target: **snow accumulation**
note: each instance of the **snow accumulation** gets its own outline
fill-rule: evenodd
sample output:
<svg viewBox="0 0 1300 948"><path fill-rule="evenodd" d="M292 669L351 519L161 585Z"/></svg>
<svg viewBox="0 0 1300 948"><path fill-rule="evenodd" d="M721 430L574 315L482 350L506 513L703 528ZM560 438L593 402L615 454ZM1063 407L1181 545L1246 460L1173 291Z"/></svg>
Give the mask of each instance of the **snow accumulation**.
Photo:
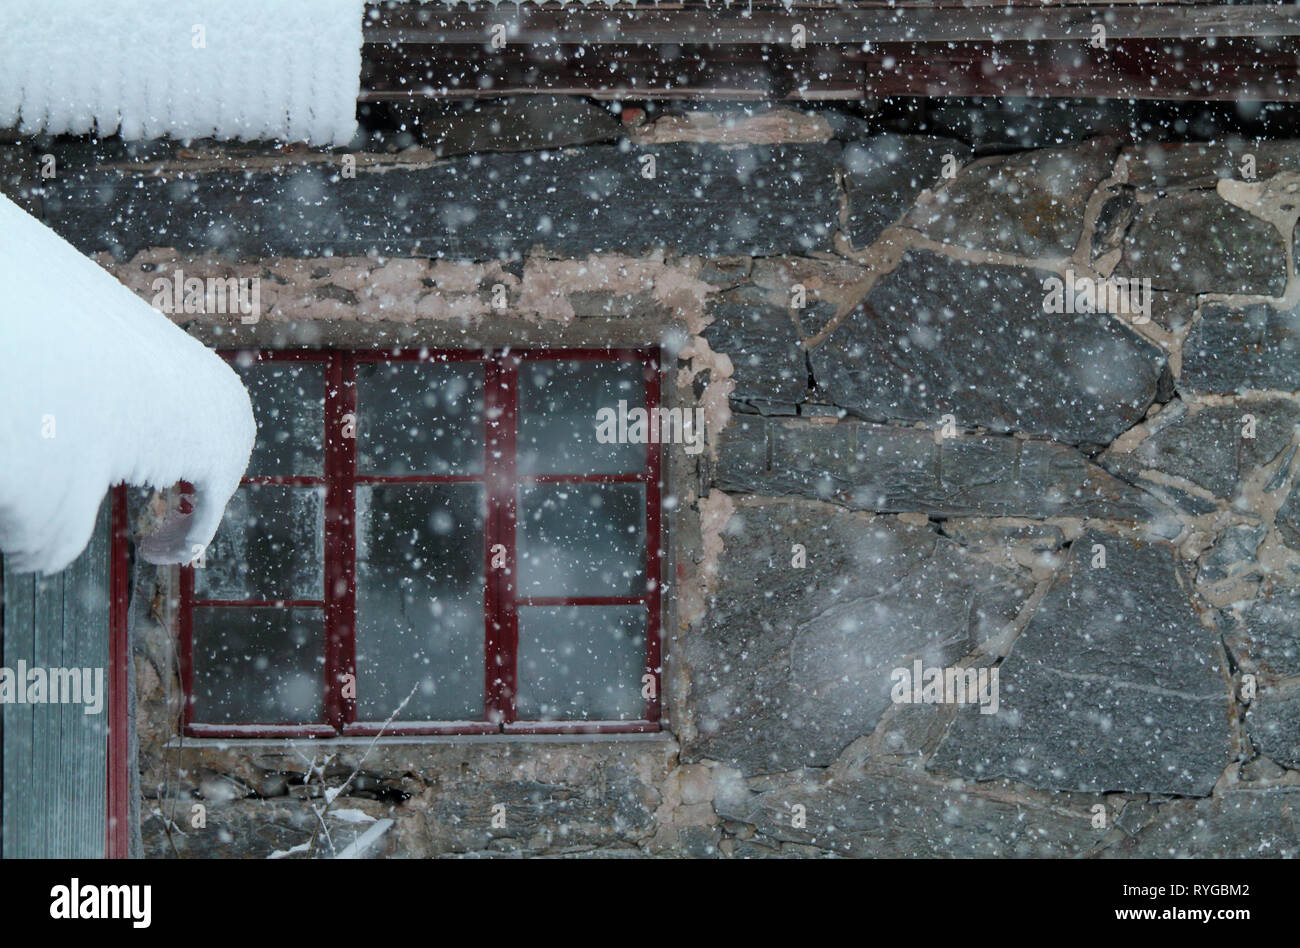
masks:
<svg viewBox="0 0 1300 948"><path fill-rule="evenodd" d="M250 140L269 138L341 146L353 139L360 78L364 0L46 0L36 7L14 2L0 4L0 128L17 124L23 133L119 134L126 139L218 137Z"/></svg>
<svg viewBox="0 0 1300 948"><path fill-rule="evenodd" d="M119 482L164 488L184 479L195 485L194 512L174 533L143 547L142 555L152 562L187 562L210 541L248 463L256 430L249 397L236 373L221 359L8 199L0 196L0 451L0 547L8 565L20 571L58 572L79 555L93 532L96 515L108 487Z"/></svg>

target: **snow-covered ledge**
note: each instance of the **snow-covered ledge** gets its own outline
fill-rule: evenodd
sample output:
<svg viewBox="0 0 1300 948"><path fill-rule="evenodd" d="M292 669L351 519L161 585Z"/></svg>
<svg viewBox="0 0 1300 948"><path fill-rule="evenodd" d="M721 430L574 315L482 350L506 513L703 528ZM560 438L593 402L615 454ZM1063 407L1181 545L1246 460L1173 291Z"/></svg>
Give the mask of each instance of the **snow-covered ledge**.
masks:
<svg viewBox="0 0 1300 948"><path fill-rule="evenodd" d="M24 133L119 134L125 139L182 138L280 139L343 147L354 137L356 101L360 84L364 0L47 0L37 7L15 3L0 4L0 128L17 124Z"/></svg>
<svg viewBox="0 0 1300 948"><path fill-rule="evenodd" d="M0 451L0 546L8 565L20 571L58 572L87 546L105 490L118 482L165 489L184 479L195 486L193 513L169 522L141 548L142 555L153 563L186 563L211 540L248 463L256 430L249 397L236 373L221 359L12 202L0 197Z"/></svg>

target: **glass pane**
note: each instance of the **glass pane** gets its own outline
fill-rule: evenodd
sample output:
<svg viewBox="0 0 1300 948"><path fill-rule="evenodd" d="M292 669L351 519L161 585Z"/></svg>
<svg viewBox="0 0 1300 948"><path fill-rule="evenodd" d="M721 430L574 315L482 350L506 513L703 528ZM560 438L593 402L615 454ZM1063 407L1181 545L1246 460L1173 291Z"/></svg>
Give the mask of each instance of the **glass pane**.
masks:
<svg viewBox="0 0 1300 948"><path fill-rule="evenodd" d="M541 484L520 488L517 535L520 572L519 595L525 597L548 596L640 595L645 592L646 535L645 485L638 483L625 484Z"/></svg>
<svg viewBox="0 0 1300 948"><path fill-rule="evenodd" d="M323 611L318 608L201 608L193 609L193 635L194 721L211 724L295 724L320 722L323 712L324 640Z"/></svg>
<svg viewBox="0 0 1300 948"><path fill-rule="evenodd" d="M645 469L646 450L643 444L600 443L597 439L597 413L603 408L618 413L620 400L628 411L645 406L643 367L635 362L523 360L518 368L518 401L517 468L520 474L568 473L573 474L635 473Z"/></svg>
<svg viewBox="0 0 1300 948"><path fill-rule="evenodd" d="M523 607L519 609L518 684L517 709L520 720L635 720L643 717L645 702L641 695L641 677L645 672L645 642L646 612L644 606L570 606L562 607Z"/></svg>
<svg viewBox="0 0 1300 948"><path fill-rule="evenodd" d="M297 599L319 600L323 598L323 556L324 488L271 485L247 485L238 489L229 503L215 537L204 554L204 567L195 569L195 595L201 599L250 600Z"/></svg>
<svg viewBox="0 0 1300 948"><path fill-rule="evenodd" d="M485 503L482 486L474 484L398 484L357 486L357 696L359 721L385 721L413 689L417 690L400 716L401 720L481 720L484 710L484 584L483 579Z"/></svg>
<svg viewBox="0 0 1300 948"><path fill-rule="evenodd" d="M324 385L324 365L319 363L259 362L242 365L237 358L234 367L248 388L257 424L257 436L246 476L273 475L321 475L323 471Z"/></svg>
<svg viewBox="0 0 1300 948"><path fill-rule="evenodd" d="M357 363L358 471L364 474L400 475L407 474L477 474L483 470L483 367L475 363Z"/></svg>

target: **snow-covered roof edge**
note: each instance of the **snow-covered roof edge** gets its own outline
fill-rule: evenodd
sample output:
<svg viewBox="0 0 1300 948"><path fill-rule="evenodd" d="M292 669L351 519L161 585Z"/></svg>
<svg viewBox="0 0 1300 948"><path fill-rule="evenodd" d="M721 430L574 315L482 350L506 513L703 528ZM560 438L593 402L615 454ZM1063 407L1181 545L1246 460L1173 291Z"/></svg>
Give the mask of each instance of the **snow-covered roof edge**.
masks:
<svg viewBox="0 0 1300 948"><path fill-rule="evenodd" d="M0 3L0 128L17 125L23 133L120 134L127 139L216 137L248 140L268 138L343 146L356 134L355 111L360 82L364 0L46 0L36 7L19 3Z"/></svg>
<svg viewBox="0 0 1300 948"><path fill-rule="evenodd" d="M256 429L248 392L226 361L172 323L52 231L0 195L0 405L0 547L8 566L21 571L60 571L81 553L93 532L96 515L107 488L120 482L163 489L185 479L195 486L194 515L170 536L154 539L142 551L151 562L188 562L211 540L248 464Z"/></svg>

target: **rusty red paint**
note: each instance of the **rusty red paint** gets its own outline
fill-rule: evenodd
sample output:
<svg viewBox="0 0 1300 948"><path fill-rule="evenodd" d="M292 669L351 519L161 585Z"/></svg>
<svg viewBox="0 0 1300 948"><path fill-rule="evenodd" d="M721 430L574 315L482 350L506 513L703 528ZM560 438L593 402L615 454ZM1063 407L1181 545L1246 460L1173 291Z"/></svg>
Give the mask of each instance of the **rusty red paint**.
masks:
<svg viewBox="0 0 1300 948"><path fill-rule="evenodd" d="M662 446L654 439L649 439L646 445L648 477L646 483L647 505L647 559L646 590L647 602L646 669L645 674L649 677L645 716L649 722L659 722L661 708L660 691L662 667L660 625L663 545L661 531ZM652 418L661 401L661 372L657 361L652 358L645 362L645 378L648 409Z"/></svg>
<svg viewBox="0 0 1300 948"><path fill-rule="evenodd" d="M556 348L548 349L438 350L420 349L356 352L294 350L222 353L230 360L320 362L326 371L324 475L247 476L242 483L325 486L325 588L320 600L196 600L193 567L181 568L178 625L185 702L182 725L189 736L330 738L339 734L359 736L512 733L637 733L659 729L661 660L660 617L662 602L661 445L647 443L645 471L616 475L519 475L516 469L516 435L518 420L518 368L524 360L636 361L644 367L647 409L659 407L662 382L657 351L620 348L596 349ZM464 722L404 722L385 727L382 723L357 721L354 693L344 685L355 687L356 552L355 485L362 483L483 483L487 508L483 544L485 664L484 719ZM193 610L197 608L238 607L324 607L325 695L320 723L220 725L193 720ZM647 610L645 673L654 681L642 721L517 721L518 607L528 605L625 605L644 604ZM642 596L520 597L516 595L516 497L521 483L646 483L646 590ZM484 466L482 475L358 475L355 438L342 436L344 425L356 418L356 364L393 361L480 362L484 365ZM504 549L505 568L493 568L494 549Z"/></svg>
<svg viewBox="0 0 1300 948"><path fill-rule="evenodd" d="M109 567L110 606L109 611L109 673L108 690L109 724L107 756L107 783L106 858L129 858L130 794L129 716L128 698L129 690L128 673L130 654L128 615L130 591L127 498L125 486L119 484L110 490L111 518L111 547Z"/></svg>

